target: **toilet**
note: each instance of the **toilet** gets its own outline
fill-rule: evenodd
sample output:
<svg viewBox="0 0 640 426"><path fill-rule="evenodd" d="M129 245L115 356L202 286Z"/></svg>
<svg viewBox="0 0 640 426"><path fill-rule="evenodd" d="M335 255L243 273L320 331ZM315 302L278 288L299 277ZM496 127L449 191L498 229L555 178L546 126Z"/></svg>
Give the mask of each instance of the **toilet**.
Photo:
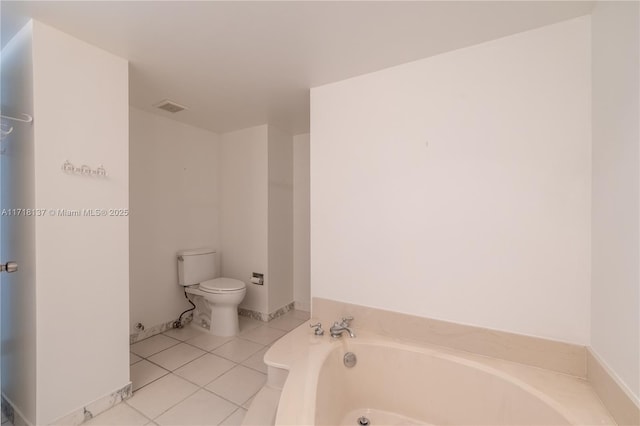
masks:
<svg viewBox="0 0 640 426"><path fill-rule="evenodd" d="M210 248L203 248L199 249L184 250L177 253L179 285L184 286L187 293L203 298L204 302L203 309L205 318L201 320L203 327L208 329L211 334L224 337L237 335L239 331L238 315L237 308L244 298L246 293L246 285L243 281L235 279L218 277L219 273L217 266L217 254L215 250ZM203 312L199 312L199 316L203 317ZM196 302L196 307L200 304Z"/></svg>

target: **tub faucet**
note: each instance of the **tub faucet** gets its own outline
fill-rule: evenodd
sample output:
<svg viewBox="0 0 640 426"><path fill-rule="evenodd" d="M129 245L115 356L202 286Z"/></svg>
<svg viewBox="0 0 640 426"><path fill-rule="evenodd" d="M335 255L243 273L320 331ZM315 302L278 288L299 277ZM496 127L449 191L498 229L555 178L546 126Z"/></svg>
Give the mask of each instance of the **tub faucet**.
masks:
<svg viewBox="0 0 640 426"><path fill-rule="evenodd" d="M345 331L348 332L349 336L352 338L356 337L355 333L349 328L350 324L354 317L346 317L341 319L343 320L339 323L336 321L330 328L330 335L335 338L340 337Z"/></svg>

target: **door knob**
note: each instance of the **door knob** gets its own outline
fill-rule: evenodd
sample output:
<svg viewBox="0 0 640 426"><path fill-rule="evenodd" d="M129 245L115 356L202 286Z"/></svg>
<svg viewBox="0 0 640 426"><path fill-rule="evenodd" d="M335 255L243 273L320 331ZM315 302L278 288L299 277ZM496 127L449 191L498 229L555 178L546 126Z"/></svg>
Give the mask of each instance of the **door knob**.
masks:
<svg viewBox="0 0 640 426"><path fill-rule="evenodd" d="M18 270L18 265L16 262L10 261L5 264L0 264L0 272L6 272L10 273L14 272Z"/></svg>

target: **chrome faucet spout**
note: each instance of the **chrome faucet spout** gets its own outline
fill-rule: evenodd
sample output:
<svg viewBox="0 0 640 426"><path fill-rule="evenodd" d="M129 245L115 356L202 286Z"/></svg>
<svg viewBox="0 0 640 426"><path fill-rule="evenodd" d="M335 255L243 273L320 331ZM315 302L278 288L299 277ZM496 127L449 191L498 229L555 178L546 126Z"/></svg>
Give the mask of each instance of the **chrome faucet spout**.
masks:
<svg viewBox="0 0 640 426"><path fill-rule="evenodd" d="M353 318L348 316L347 318L343 318L341 323L336 322L332 325L330 329L330 333L331 337L337 338L341 336L345 332L349 333L350 338L355 338L356 336L349 326Z"/></svg>

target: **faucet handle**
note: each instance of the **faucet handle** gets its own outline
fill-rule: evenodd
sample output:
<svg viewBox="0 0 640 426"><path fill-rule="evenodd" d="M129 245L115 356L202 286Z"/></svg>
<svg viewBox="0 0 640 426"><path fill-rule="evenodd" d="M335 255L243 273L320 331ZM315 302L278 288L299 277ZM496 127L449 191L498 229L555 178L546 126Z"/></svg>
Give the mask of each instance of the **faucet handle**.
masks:
<svg viewBox="0 0 640 426"><path fill-rule="evenodd" d="M319 322L315 324L310 324L310 328L314 328L314 334L317 336L322 336L324 333L324 329L323 331L322 326L321 322Z"/></svg>
<svg viewBox="0 0 640 426"><path fill-rule="evenodd" d="M344 327L346 327L350 326L351 320L352 322L354 318L351 316L347 316L349 317L344 317L343 316L341 325Z"/></svg>

